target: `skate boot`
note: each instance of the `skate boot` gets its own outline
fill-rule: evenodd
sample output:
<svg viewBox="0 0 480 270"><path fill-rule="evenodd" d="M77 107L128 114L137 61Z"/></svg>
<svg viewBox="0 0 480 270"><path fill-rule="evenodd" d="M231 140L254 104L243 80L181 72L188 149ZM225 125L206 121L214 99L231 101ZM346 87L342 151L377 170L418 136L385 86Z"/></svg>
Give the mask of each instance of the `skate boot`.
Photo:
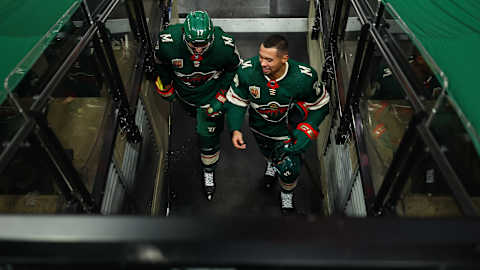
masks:
<svg viewBox="0 0 480 270"><path fill-rule="evenodd" d="M209 201L212 200L215 190L215 169L203 168L203 183L204 189L206 196Z"/></svg>
<svg viewBox="0 0 480 270"><path fill-rule="evenodd" d="M295 208L293 195L293 191L289 191L281 190L280 193L281 207L281 211L283 215L291 215L295 214L296 210Z"/></svg>
<svg viewBox="0 0 480 270"><path fill-rule="evenodd" d="M276 172L271 161L267 161L267 165L265 171L263 179L263 187L268 190L275 184L276 178Z"/></svg>

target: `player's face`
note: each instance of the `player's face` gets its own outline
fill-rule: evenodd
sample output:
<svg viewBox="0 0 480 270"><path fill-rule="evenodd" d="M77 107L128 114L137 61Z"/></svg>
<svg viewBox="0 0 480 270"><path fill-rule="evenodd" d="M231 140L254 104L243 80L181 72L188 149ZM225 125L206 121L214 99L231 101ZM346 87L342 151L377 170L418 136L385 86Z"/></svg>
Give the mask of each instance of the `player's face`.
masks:
<svg viewBox="0 0 480 270"><path fill-rule="evenodd" d="M259 60L262 68L262 72L266 75L274 75L278 73L282 68L285 63L288 59L288 55L285 54L281 55L276 48L265 48L262 43L260 46L259 53Z"/></svg>
<svg viewBox="0 0 480 270"><path fill-rule="evenodd" d="M187 44L192 50L195 54L203 54L208 48L210 44L209 42L203 43L195 43L187 42Z"/></svg>

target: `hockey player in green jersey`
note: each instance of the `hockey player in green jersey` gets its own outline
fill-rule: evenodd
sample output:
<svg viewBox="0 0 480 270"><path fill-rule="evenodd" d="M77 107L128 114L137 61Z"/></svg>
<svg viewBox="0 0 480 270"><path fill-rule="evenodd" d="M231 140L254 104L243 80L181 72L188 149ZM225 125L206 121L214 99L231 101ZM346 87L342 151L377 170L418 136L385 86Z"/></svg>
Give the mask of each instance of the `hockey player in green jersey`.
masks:
<svg viewBox="0 0 480 270"><path fill-rule="evenodd" d="M246 148L241 130L245 112L248 108L249 118L249 127L262 153L267 160L266 168L264 176L266 187L270 187L277 177L281 188L280 196L282 212L295 212L293 193L301 167L301 154L311 143L317 137L319 125L328 113L329 94L319 82L316 71L308 65L291 60L288 56L288 44L286 39L279 35L271 35L260 46L259 55L244 61L238 71L227 94L227 122L232 133L232 142L235 148L242 149ZM288 126L295 117L298 123L289 130Z"/></svg>
<svg viewBox="0 0 480 270"><path fill-rule="evenodd" d="M159 40L155 50L155 55L157 63L156 69L158 73L155 83L157 92L168 101L178 100L191 116L196 117L196 130L199 139L200 157L202 167L202 179L207 198L211 200L215 190L215 167L220 155L220 135L224 127L223 105L226 100L225 94L241 61L233 38L227 34L219 27L214 26L211 19L205 11L193 11L187 15L184 23L171 25L159 34Z"/></svg>

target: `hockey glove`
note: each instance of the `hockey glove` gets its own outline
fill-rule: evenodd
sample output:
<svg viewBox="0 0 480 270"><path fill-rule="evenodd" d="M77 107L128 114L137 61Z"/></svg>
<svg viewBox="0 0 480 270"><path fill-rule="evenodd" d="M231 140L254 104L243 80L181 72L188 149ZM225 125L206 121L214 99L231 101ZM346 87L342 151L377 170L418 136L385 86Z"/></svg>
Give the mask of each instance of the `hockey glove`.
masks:
<svg viewBox="0 0 480 270"><path fill-rule="evenodd" d="M175 92L172 83L165 87L164 86L160 78L161 77L157 77L155 84L157 93L160 94L161 97L168 101L173 101L175 97Z"/></svg>
<svg viewBox="0 0 480 270"><path fill-rule="evenodd" d="M225 95L227 91L223 89L220 89L217 93L214 99L210 102L209 106L206 111L208 117L216 117L222 114L223 106L226 100L226 96Z"/></svg>
<svg viewBox="0 0 480 270"><path fill-rule="evenodd" d="M318 135L318 131L311 127L311 125L307 123L300 123L297 127L292 133L293 137L293 140L285 141L286 144L283 150L288 153L300 153L306 150L310 145L311 141L315 140Z"/></svg>

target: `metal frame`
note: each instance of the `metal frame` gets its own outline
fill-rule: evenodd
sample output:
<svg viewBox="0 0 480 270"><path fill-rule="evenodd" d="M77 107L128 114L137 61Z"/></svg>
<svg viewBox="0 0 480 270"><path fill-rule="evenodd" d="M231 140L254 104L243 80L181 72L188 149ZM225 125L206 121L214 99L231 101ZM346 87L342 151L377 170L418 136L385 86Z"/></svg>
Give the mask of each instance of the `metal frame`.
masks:
<svg viewBox="0 0 480 270"><path fill-rule="evenodd" d="M337 129L336 140L337 144L344 144L351 135L351 131L355 137L357 151L357 157L359 161L359 166L367 212L368 216L372 214L371 207L375 199L375 195L373 181L371 176L369 159L367 153L366 141L364 140L365 130L360 114L359 107L359 99L361 95L362 85L364 85L365 76L373 53L373 43L370 38L370 32L371 24L368 22L366 14L361 12L357 4L353 2L352 6L360 15L360 19L363 24L361 28L359 41L356 50L354 63L352 68L346 100L345 104L344 113L341 118L338 130ZM348 12L346 12L344 17L348 17Z"/></svg>
<svg viewBox="0 0 480 270"><path fill-rule="evenodd" d="M480 216L480 212L476 206L450 164L441 149L433 135L426 125L427 124L423 124L418 127L418 131L421 137L432 154L432 156L444 176L444 178L452 192L455 199L464 215L470 217L476 217Z"/></svg>
<svg viewBox="0 0 480 270"><path fill-rule="evenodd" d="M385 202L386 198L392 187L397 181L401 181L406 180L400 178L399 170L404 170L410 167L406 164L412 165L409 157L412 152L414 146L418 140L418 136L416 136L416 127L418 124L418 117L410 121L406 131L389 167L383 181L381 186L376 196L374 205L370 205L372 206L374 215L379 216L384 215L384 209L391 210L392 206L391 204L387 207Z"/></svg>
<svg viewBox="0 0 480 270"><path fill-rule="evenodd" d="M36 112L31 112L30 114L32 118L34 118L37 125L35 132L37 138L59 173L65 184L68 189L69 195L65 196L69 198L71 194L81 205L84 212L89 213L96 212L96 208L92 198L84 184L73 165L72 161L68 157L61 144L54 132L48 127L48 123L43 114Z"/></svg>
<svg viewBox="0 0 480 270"><path fill-rule="evenodd" d="M329 45L326 49L330 52L333 59L333 64L335 72L337 105L338 111L340 116L344 115L343 114L343 99L344 95L343 80L342 74L338 67L339 59L337 41L337 36L340 30L339 28L343 5L347 0L336 0L335 7L333 16L329 38Z"/></svg>
<svg viewBox="0 0 480 270"><path fill-rule="evenodd" d="M140 46L137 50L137 60L135 64L135 72L126 92L115 60L104 28L104 23L115 6L111 5L97 22L101 30L99 31L104 40L106 39L107 45L104 52L99 38L95 38L94 43L100 59L106 69L109 70L106 74L114 96L115 106L115 112L109 115L107 121L108 125L100 161L97 171L93 192L92 192L100 207L101 199L104 193L111 160L113 155L114 146L119 129L121 120L125 121L126 116L130 119L130 125L134 124L137 131L138 129L134 122L134 116L130 111L129 101L135 102L138 98L139 91L138 90L142 82L145 60L145 46ZM139 42L145 39L141 39L142 33L142 29L136 29L135 34ZM127 4L126 8L129 21L135 21ZM136 8L134 12L139 11ZM111 68L116 71L110 71ZM139 18L138 13L136 17Z"/></svg>
<svg viewBox="0 0 480 270"><path fill-rule="evenodd" d="M411 103L414 110L414 115L390 166L377 196L373 201L366 196L367 210L369 214L382 215L386 209L393 209L409 174L409 166L415 161L411 159L412 151L419 152L418 148L424 144L431 151L433 156L448 184L463 213L467 216L479 216L479 211L475 206L455 172L442 152L438 144L425 123L427 112L419 96L415 93L414 89L419 89L420 84L402 54L399 46L396 41L382 25L384 9L384 5L380 3L376 17L367 15L369 8L361 0L350 0L358 15L363 25L349 87L349 91L346 104L347 111L352 109L352 118L349 120L349 113L345 113L342 117L341 128L337 138L348 136L348 126L354 122L354 129L357 145L357 152L360 164L360 169L365 195L371 195L368 191L373 187L369 171L368 157L363 137L364 129L359 113L358 102L364 84L360 81L365 78L369 63L369 59L373 51L374 44L376 44ZM375 27L369 27L370 23L369 16L375 20ZM367 52L363 55L364 47L367 42ZM371 36L372 40L368 42L367 36ZM343 1L339 0L337 4Z"/></svg>
<svg viewBox="0 0 480 270"><path fill-rule="evenodd" d="M88 43L89 40L95 32L95 27L89 27L80 42L75 46L59 68L57 72L55 73L42 90L40 96L31 106L30 110L35 111L40 111L48 102L50 96L63 77ZM27 117L26 123L21 128L12 139L7 147L0 156L0 173L4 169L11 160L18 149L17 145L26 138L32 131L35 124L33 120ZM26 109L19 108L21 112L25 112ZM13 95L10 98L15 99Z"/></svg>
<svg viewBox="0 0 480 270"><path fill-rule="evenodd" d="M424 121L427 117L427 112L421 100L413 89L419 89L420 84L404 59L401 55L398 44L389 34L381 33L385 29L374 29L371 31L373 36L377 41L387 61L392 68L393 74L397 77L410 101L415 112L413 121L418 121L416 136L421 136L425 144L433 154L432 156L438 165L452 192L459 205L462 212L467 216L477 216L480 214L460 181L458 177L440 149L440 147L432 135ZM400 155L406 152L402 149L398 149L395 155ZM380 8L384 5L381 3ZM390 207L386 205L384 207Z"/></svg>
<svg viewBox="0 0 480 270"><path fill-rule="evenodd" d="M104 1L96 8L94 21L85 0L81 2L81 8L85 14L90 25L79 41L68 55L60 67L52 76L41 92L39 96L28 110L20 107L19 103L15 102L20 111L24 115L26 120L0 155L0 172L4 170L16 153L21 142L27 138L32 132L36 130L37 139L44 145L45 150L49 153L53 163L57 165L57 169L64 178L74 198L78 198L86 212L96 211L99 205L93 202L99 202L102 195L108 170L108 165L113 153L113 148L119 124L123 121L130 133L129 139L134 142L140 140L138 129L133 120L125 90L110 45L108 37L105 32L105 23L108 17L120 1ZM89 194L82 182L78 182L78 176L70 160L56 148L61 146L55 143L57 139L55 134L49 130L37 112L42 111L48 103L50 96L81 53L92 40L94 42L96 54L104 68L108 83L115 92L111 93L117 101L121 101L121 105L118 110L108 115L107 123L108 127L101 153L101 160L97 170L93 193ZM137 86L130 89L131 97L137 99L139 79L137 75L136 82ZM101 42L98 33L104 34ZM68 198L71 194L64 194ZM138 63L143 67L143 62ZM12 93L11 98L15 99Z"/></svg>
<svg viewBox="0 0 480 270"><path fill-rule="evenodd" d="M92 195L96 199L97 207L100 207L104 191L111 159L113 155L114 147L119 128L119 123L118 110L114 110L114 104L111 104L109 109L113 111L107 115L104 140L100 156L100 160L98 165L93 188ZM107 80L112 90L114 84L114 80L109 68L106 57L103 51L99 37L96 35L92 40L99 60L106 71L105 74Z"/></svg>
<svg viewBox="0 0 480 270"><path fill-rule="evenodd" d="M133 91L132 91L130 100L137 100L139 95L139 91L135 91L134 89L139 89L144 78L153 79L153 70L149 70L148 61L153 61L153 42L149 37L154 34L150 33L148 26L145 19L143 36L142 38L142 42L149 42L138 48L139 52L138 53L139 57L135 66L135 73L133 76L132 87ZM153 150L149 147L153 146L149 142L153 140L153 143L158 155L158 147L152 136L154 134L146 134L151 131L143 129L144 142L141 147L139 158L139 166L141 166L145 154ZM160 13L166 11L162 9L161 12L156 12L152 11L150 15L150 24L154 30L162 28L164 16ZM168 193L165 192L166 188L164 188L164 193L162 197L161 209L160 213L165 214L166 212L168 197ZM136 179L146 179L145 171L141 169L137 169L135 176ZM144 128L151 125L151 121L147 113L145 122L148 122L148 125L144 125ZM158 175L160 168L157 168L154 174L154 178ZM152 50L150 54L152 58L148 58L147 50ZM136 191L140 183L136 182L134 188ZM144 10L143 6L136 10ZM140 97L140 102L143 102L142 97ZM148 210L145 214L151 214ZM157 163L153 166L157 167ZM153 64L153 62L149 64Z"/></svg>
<svg viewBox="0 0 480 270"><path fill-rule="evenodd" d="M134 1L134 7L138 20L139 18L140 31L141 43L143 47L144 55L144 60L145 64L144 68L146 73L152 73L154 68L154 56L153 47L145 15L145 11L143 1Z"/></svg>
<svg viewBox="0 0 480 270"><path fill-rule="evenodd" d="M36 264L53 266L101 264L105 266L129 266L140 265L151 268L188 266L247 267L263 268L314 267L318 269L369 269L474 269L480 265L480 250L479 219L446 219L440 220L387 218L379 219L356 219L324 218L296 219L253 217L220 218L211 217L207 219L189 218L153 218L125 216L96 217L82 216L29 216L13 215L0 218L0 264Z"/></svg>
<svg viewBox="0 0 480 270"><path fill-rule="evenodd" d="M20 143L28 137L34 130L38 141L40 141L44 149L47 153L68 187L69 193L62 194L68 199L72 197L78 200L83 207L83 211L88 212L95 211L93 200L82 181L79 179L71 160L66 156L64 151L58 149L63 149L56 136L48 127L43 118L39 116L38 112L42 110L47 104L51 94L61 81L66 73L88 43L89 39L95 34L95 28L91 26L87 30L78 44L72 50L57 71L51 78L42 90L40 95L31 106L29 110L22 108L13 95L10 96L15 102L20 111L26 117L26 121L13 137L9 144L0 156L0 173L4 170L14 156L18 149ZM85 2L81 2L81 7L84 12L86 11ZM61 191L65 192L67 190L61 187Z"/></svg>

